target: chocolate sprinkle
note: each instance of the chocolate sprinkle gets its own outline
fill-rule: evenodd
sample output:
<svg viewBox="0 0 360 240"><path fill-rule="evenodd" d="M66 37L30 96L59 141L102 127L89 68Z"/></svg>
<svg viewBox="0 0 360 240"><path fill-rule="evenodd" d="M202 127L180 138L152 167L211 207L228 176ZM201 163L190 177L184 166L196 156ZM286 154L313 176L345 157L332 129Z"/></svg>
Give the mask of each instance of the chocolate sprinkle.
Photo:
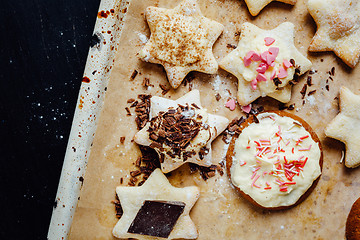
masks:
<svg viewBox="0 0 360 240"><path fill-rule="evenodd" d="M316 93L316 90L313 90L309 92L308 95L308 96L312 95Z"/></svg>
<svg viewBox="0 0 360 240"><path fill-rule="evenodd" d="M302 96L302 99L304 99L306 94L307 88L307 84L304 84L304 85L301 91L300 92Z"/></svg>
<svg viewBox="0 0 360 240"><path fill-rule="evenodd" d="M130 78L130 81L133 81L136 77L138 73L138 71L136 70L134 70Z"/></svg>
<svg viewBox="0 0 360 240"><path fill-rule="evenodd" d="M215 96L215 98L218 102L221 98L221 96L218 92Z"/></svg>
<svg viewBox="0 0 360 240"><path fill-rule="evenodd" d="M227 44L227 48L237 49L236 48L238 47L235 45L231 44Z"/></svg>

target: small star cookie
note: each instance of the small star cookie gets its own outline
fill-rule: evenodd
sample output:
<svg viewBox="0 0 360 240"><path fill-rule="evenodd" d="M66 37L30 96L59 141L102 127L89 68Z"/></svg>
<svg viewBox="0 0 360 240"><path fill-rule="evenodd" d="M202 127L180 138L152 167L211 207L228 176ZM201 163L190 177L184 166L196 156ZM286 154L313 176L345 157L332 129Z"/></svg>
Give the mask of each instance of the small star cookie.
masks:
<svg viewBox="0 0 360 240"><path fill-rule="evenodd" d="M245 0L245 1L252 16L254 16L258 15L261 10L267 5L273 1L275 0ZM296 0L277 0L277 1L293 5L296 3Z"/></svg>
<svg viewBox="0 0 360 240"><path fill-rule="evenodd" d="M326 136L334 138L345 143L346 147L346 152L345 163L346 167L354 168L360 165L360 95L356 95L349 90L349 89L345 87L341 87L340 94L340 112L330 123L326 128L325 131Z"/></svg>
<svg viewBox="0 0 360 240"><path fill-rule="evenodd" d="M214 43L223 31L223 25L207 18L203 16L196 0L185 0L173 9L168 9L153 7L146 8L146 17L151 33L150 39L138 54L139 58L144 61L163 65L167 73L168 79L173 88L177 88L181 83L187 74L192 71L197 71L212 74L216 73L218 69L218 64L212 52L212 47Z"/></svg>
<svg viewBox="0 0 360 240"><path fill-rule="evenodd" d="M141 187L128 187L120 186L116 188L116 192L120 201L121 206L123 210L123 214L117 223L113 230L113 235L118 238L133 238L146 240L155 239L195 239L199 236L196 228L189 215L191 209L199 197L200 193L198 187L192 186L181 188L173 187L167 179L160 169L156 169Z"/></svg>
<svg viewBox="0 0 360 240"><path fill-rule="evenodd" d="M358 63L360 55L360 0L329 0L325 1L321 0L309 0L307 5L310 13L316 22L318 29L309 47L309 51L332 51L345 62L348 66L353 68Z"/></svg>
<svg viewBox="0 0 360 240"><path fill-rule="evenodd" d="M238 90L237 99L240 105L245 106L251 103L259 97L269 96L278 100L284 103L289 102L291 97L291 85L288 83L294 78L294 74L302 74L310 69L312 63L298 51L294 45L294 26L291 22L286 22L271 30L263 30L250 23L247 22L242 25L240 39L237 48L228 54L225 58L220 61L219 66L225 70L231 73L238 78Z"/></svg>
<svg viewBox="0 0 360 240"><path fill-rule="evenodd" d="M162 171L166 173L174 170L187 162L194 163L201 166L211 166L212 162L211 151L211 143L220 133L224 131L229 123L228 119L224 117L207 113L206 109L201 107L200 98L200 94L198 90L193 90L175 101L168 99L155 96L151 98L150 117L150 121L134 137L135 142L141 145L148 146L156 150L159 155Z"/></svg>

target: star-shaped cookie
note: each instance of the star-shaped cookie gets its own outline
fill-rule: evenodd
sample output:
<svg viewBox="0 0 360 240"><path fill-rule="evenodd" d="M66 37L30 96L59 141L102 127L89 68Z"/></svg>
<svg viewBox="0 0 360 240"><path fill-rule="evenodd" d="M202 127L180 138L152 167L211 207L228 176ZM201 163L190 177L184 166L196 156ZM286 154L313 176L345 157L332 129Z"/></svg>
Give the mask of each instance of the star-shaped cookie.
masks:
<svg viewBox="0 0 360 240"><path fill-rule="evenodd" d="M267 5L273 1L275 0L246 0L245 1L252 16L254 16L258 15L261 10ZM296 0L276 0L277 1L293 5L296 3Z"/></svg>
<svg viewBox="0 0 360 240"><path fill-rule="evenodd" d="M225 70L231 73L238 78L238 89L237 98L240 105L246 106L261 96L269 96L278 100L284 103L289 102L291 97L291 85L287 83L293 79L294 74L302 74L310 69L312 63L298 51L294 45L294 36L295 32L293 23L286 22L271 30L263 30L250 23L247 22L242 25L239 43L236 49L229 53L225 58L220 61L219 66Z"/></svg>
<svg viewBox="0 0 360 240"><path fill-rule="evenodd" d="M341 87L340 94L340 112L330 123L326 128L325 131L326 136L334 138L345 143L346 147L345 165L350 168L354 168L360 165L360 95L356 95L349 90L349 89L345 87Z"/></svg>
<svg viewBox="0 0 360 240"><path fill-rule="evenodd" d="M201 166L210 166L217 163L213 163L211 155L211 142L220 134L224 131L229 123L228 119L224 117L207 113L206 109L202 108L200 101L200 94L198 90L193 90L175 101L165 98L155 96L151 98L150 116L150 120L143 129L140 130L134 137L135 142L141 145L148 146L156 150L160 158L161 168L164 173L170 172L174 170L187 162L194 163Z"/></svg>
<svg viewBox="0 0 360 240"><path fill-rule="evenodd" d="M151 33L150 38L144 47L137 55L144 61L163 65L167 73L168 79L173 88L177 88L188 73L192 71L197 71L212 74L216 73L218 68L218 64L212 52L212 47L214 43L223 31L223 25L217 22L203 16L198 5L196 0L185 0L173 9L168 9L153 7L146 8L146 17Z"/></svg>
<svg viewBox="0 0 360 240"><path fill-rule="evenodd" d="M175 202L180 203L184 206L182 213L180 212L176 222L167 238L164 239L195 239L198 235L196 228L189 215L191 209L199 197L200 193L199 188L192 186L181 188L173 187L167 179L160 169L156 169L141 187L128 187L120 186L116 188L116 192L123 210L123 214L117 223L113 230L113 235L118 238L125 238L148 239L159 239L156 234L162 233L159 231L152 231L143 226L134 226L136 223L135 218L139 215L141 208L145 205L146 201L151 203L152 202L162 203L163 202ZM155 221L155 226L151 226L152 223L145 224L152 229L156 228L156 218L162 219L169 216L161 217L161 213L152 207L157 216L147 216ZM152 232L152 236L148 233L146 235L136 233L136 232ZM132 231L132 229L140 230L142 231Z"/></svg>
<svg viewBox="0 0 360 240"><path fill-rule="evenodd" d="M358 63L360 55L360 0L308 0L308 9L317 24L318 29L309 47L309 51L332 51L345 62L348 66L353 68Z"/></svg>

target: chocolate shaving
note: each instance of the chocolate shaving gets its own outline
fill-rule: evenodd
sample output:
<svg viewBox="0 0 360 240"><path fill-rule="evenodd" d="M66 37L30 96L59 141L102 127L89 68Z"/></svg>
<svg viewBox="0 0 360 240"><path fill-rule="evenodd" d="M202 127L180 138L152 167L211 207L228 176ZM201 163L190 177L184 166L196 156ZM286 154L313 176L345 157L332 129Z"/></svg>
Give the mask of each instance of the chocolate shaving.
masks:
<svg viewBox="0 0 360 240"><path fill-rule="evenodd" d="M329 90L329 85L326 85L325 87L328 92Z"/></svg>
<svg viewBox="0 0 360 240"><path fill-rule="evenodd" d="M215 96L215 97L218 102L221 98L220 94L218 92Z"/></svg>
<svg viewBox="0 0 360 240"><path fill-rule="evenodd" d="M164 95L171 89L169 88L168 88L164 85L163 84L159 84L159 86L162 90L162 95Z"/></svg>
<svg viewBox="0 0 360 240"><path fill-rule="evenodd" d="M235 45L231 44L227 44L227 48L237 49L236 48L238 47Z"/></svg>
<svg viewBox="0 0 360 240"><path fill-rule="evenodd" d="M282 85L282 81L278 78L276 76L273 80L273 81L276 87L277 86L278 87L281 83Z"/></svg>
<svg viewBox="0 0 360 240"><path fill-rule="evenodd" d="M307 88L307 84L304 84L304 85L301 91L300 92L302 96L302 99L304 99L306 94Z"/></svg>
<svg viewBox="0 0 360 240"><path fill-rule="evenodd" d="M153 96L149 95L142 94L138 95L138 97L141 101L142 102L138 102L135 107L135 112L137 116L135 119L135 121L137 125L138 130L142 129L146 124L149 120L150 106L150 98Z"/></svg>
<svg viewBox="0 0 360 240"><path fill-rule="evenodd" d="M136 100L132 98L131 98L127 100L127 103L132 103Z"/></svg>
<svg viewBox="0 0 360 240"><path fill-rule="evenodd" d="M121 137L120 138L120 143L123 144L124 144L125 140L125 137L123 136Z"/></svg>
<svg viewBox="0 0 360 240"><path fill-rule="evenodd" d="M154 85L150 84L150 79L145 77L143 81L142 86L146 87L146 88L150 87L154 87Z"/></svg>
<svg viewBox="0 0 360 240"><path fill-rule="evenodd" d="M133 81L136 77L138 73L138 71L136 70L134 70L130 78L130 81Z"/></svg>
<svg viewBox="0 0 360 240"><path fill-rule="evenodd" d="M113 203L115 207L116 215L116 216L119 220L123 214L123 210L117 195L116 196L114 201L111 201L111 203Z"/></svg>
<svg viewBox="0 0 360 240"><path fill-rule="evenodd" d="M312 95L316 93L316 90L313 90L309 92L308 95L308 96Z"/></svg>
<svg viewBox="0 0 360 240"><path fill-rule="evenodd" d="M201 148L198 154L200 159L203 160L205 155L207 155L209 153L209 149L208 148L204 146L204 147Z"/></svg>
<svg viewBox="0 0 360 240"><path fill-rule="evenodd" d="M129 108L127 107L125 107L126 113L127 111L127 116L131 116L132 115Z"/></svg>
<svg viewBox="0 0 360 240"><path fill-rule="evenodd" d="M170 157L174 158L178 157L181 158L182 156L185 162L193 154L188 152L187 153L186 149L192 139L194 139L200 131L202 127L202 122L198 121L192 117L196 116L195 115L195 109L201 109L195 104L191 104L191 106L185 106L179 105L178 109L170 109L166 112L161 112L157 116L150 120L150 125L148 131L152 142L150 145L151 148L158 149L165 148L163 147L167 146L171 149L167 153Z"/></svg>
<svg viewBox="0 0 360 240"><path fill-rule="evenodd" d="M313 85L312 82L312 78L313 77L309 76L307 78L307 84L309 87Z"/></svg>

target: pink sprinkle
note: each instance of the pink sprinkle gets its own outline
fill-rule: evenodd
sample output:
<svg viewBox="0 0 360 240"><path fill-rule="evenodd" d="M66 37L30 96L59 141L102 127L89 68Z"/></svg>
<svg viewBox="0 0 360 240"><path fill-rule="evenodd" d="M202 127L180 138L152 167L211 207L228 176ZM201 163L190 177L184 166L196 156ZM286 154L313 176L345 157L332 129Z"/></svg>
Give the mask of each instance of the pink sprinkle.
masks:
<svg viewBox="0 0 360 240"><path fill-rule="evenodd" d="M277 47L270 47L268 51L269 51L269 53L275 56L275 59L277 57L279 52L279 48Z"/></svg>
<svg viewBox="0 0 360 240"><path fill-rule="evenodd" d="M284 67L280 67L279 69L278 78L284 78L288 76L288 74Z"/></svg>
<svg viewBox="0 0 360 240"><path fill-rule="evenodd" d="M268 46L272 45L275 41L276 40L270 37L265 37L264 39L266 47L267 46Z"/></svg>
<svg viewBox="0 0 360 240"><path fill-rule="evenodd" d="M283 62L283 64L285 68L289 68L293 66L288 60L284 59Z"/></svg>
<svg viewBox="0 0 360 240"><path fill-rule="evenodd" d="M257 77L256 78L257 81L267 81L267 79L265 75L261 73L258 73Z"/></svg>
<svg viewBox="0 0 360 240"><path fill-rule="evenodd" d="M276 70L274 69L271 74L270 79L271 80L273 80L275 78L276 74Z"/></svg>
<svg viewBox="0 0 360 240"><path fill-rule="evenodd" d="M267 56L270 54L268 53L270 52L266 51L262 53L261 56L262 61L267 62Z"/></svg>
<svg viewBox="0 0 360 240"><path fill-rule="evenodd" d="M257 80L255 79L254 78L251 82L251 86L253 90L256 90L257 86Z"/></svg>
<svg viewBox="0 0 360 240"><path fill-rule="evenodd" d="M254 178L256 175L256 173L257 175L256 170L251 177L251 179L255 179Z"/></svg>
<svg viewBox="0 0 360 240"><path fill-rule="evenodd" d="M251 109L251 104L245 106L241 106L242 111L244 111L246 113L250 113Z"/></svg>
<svg viewBox="0 0 360 240"><path fill-rule="evenodd" d="M254 52L251 58L251 60L256 61L261 61L261 56L257 53Z"/></svg>
<svg viewBox="0 0 360 240"><path fill-rule="evenodd" d="M236 103L234 99L230 99L225 105L225 107L229 108L231 111L235 110L236 106Z"/></svg>
<svg viewBox="0 0 360 240"><path fill-rule="evenodd" d="M267 58L267 63L268 65L272 65L274 62L277 56L274 54L269 54L271 53L268 54L266 60Z"/></svg>
<svg viewBox="0 0 360 240"><path fill-rule="evenodd" d="M299 151L310 151L312 146L310 143L310 146L308 148L302 149L297 150Z"/></svg>
<svg viewBox="0 0 360 240"><path fill-rule="evenodd" d="M255 183L258 179L260 176L261 175L257 175L254 179L252 183L252 186L258 187L259 186L255 185Z"/></svg>
<svg viewBox="0 0 360 240"><path fill-rule="evenodd" d="M290 142L289 140L286 144L287 147Z"/></svg>
<svg viewBox="0 0 360 240"><path fill-rule="evenodd" d="M268 68L268 65L265 63L260 63L260 64L256 70L258 73L265 73Z"/></svg>
<svg viewBox="0 0 360 240"><path fill-rule="evenodd" d="M245 67L251 66L250 65L252 61L251 59L252 57L255 53L254 51L249 51L244 58L244 63Z"/></svg>

